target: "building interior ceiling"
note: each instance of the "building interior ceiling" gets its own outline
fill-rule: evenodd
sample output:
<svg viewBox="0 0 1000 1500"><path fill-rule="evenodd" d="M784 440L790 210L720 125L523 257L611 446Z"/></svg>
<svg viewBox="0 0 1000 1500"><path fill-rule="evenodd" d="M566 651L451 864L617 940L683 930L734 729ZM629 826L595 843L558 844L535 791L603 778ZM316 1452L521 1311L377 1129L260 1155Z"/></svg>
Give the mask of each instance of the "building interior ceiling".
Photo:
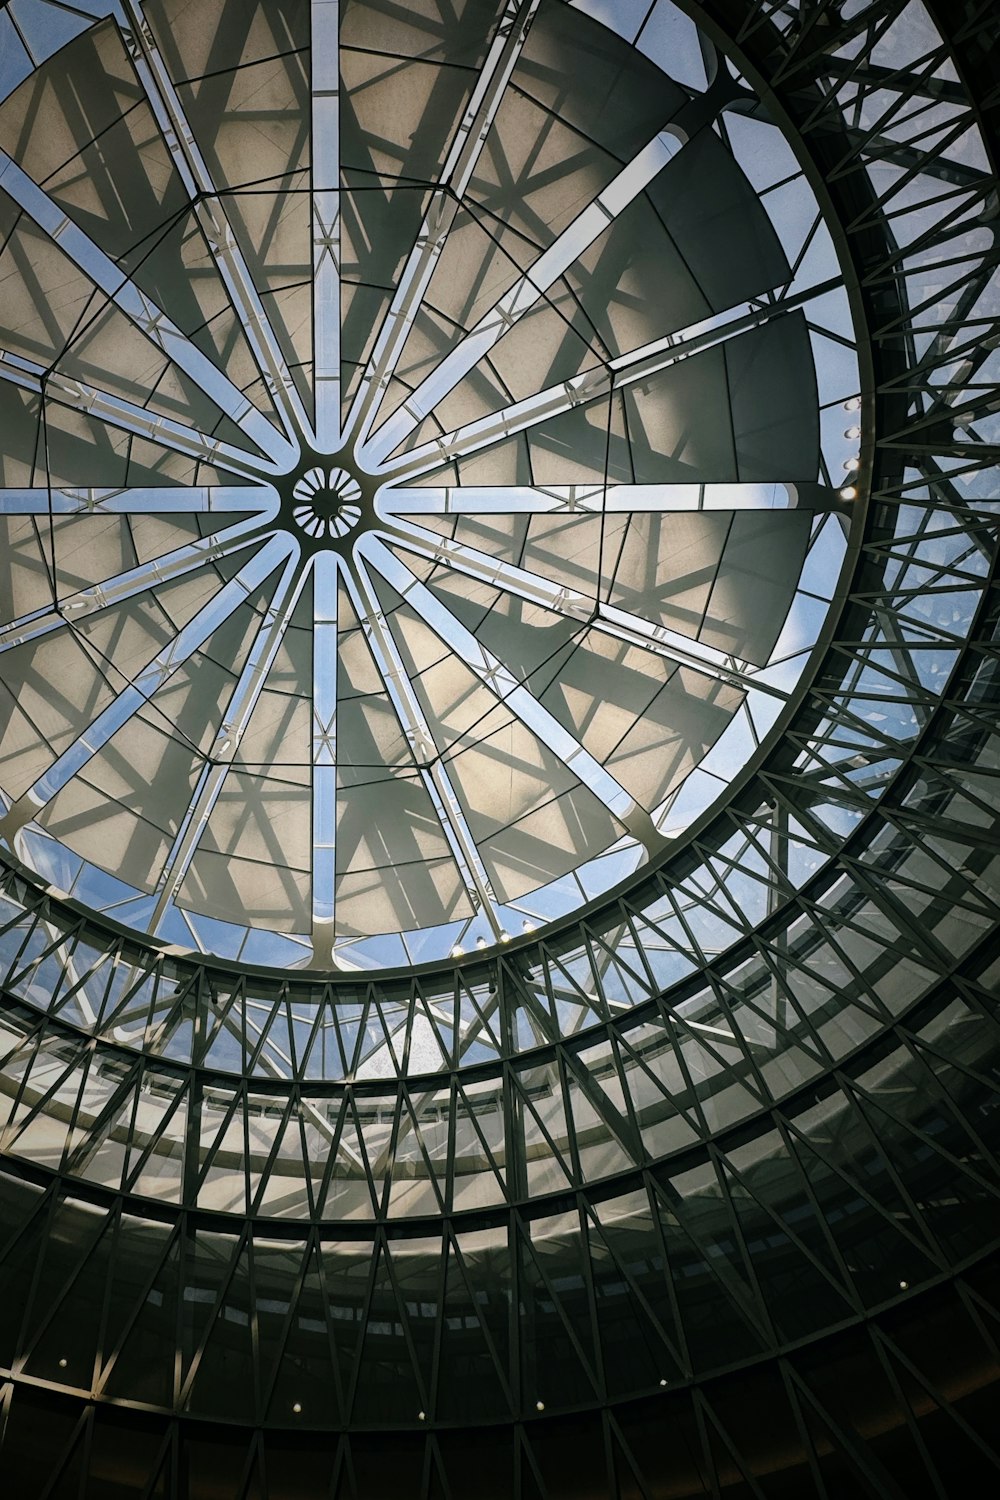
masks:
<svg viewBox="0 0 1000 1500"><path fill-rule="evenodd" d="M989 0L7 0L0 26L0 1489L25 1500L837 1500L943 1500L1000 1486L1000 838L998 486L1000 23Z"/></svg>

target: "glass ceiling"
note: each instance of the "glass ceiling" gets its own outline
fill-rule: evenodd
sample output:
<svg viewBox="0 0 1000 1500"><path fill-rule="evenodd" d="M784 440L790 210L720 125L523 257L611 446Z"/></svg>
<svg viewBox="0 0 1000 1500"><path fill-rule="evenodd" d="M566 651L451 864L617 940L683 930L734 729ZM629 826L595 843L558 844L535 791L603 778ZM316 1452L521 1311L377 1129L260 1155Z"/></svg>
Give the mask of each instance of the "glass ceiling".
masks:
<svg viewBox="0 0 1000 1500"><path fill-rule="evenodd" d="M4 539L0 607L0 835L14 856L59 892L177 947L277 966L351 970L423 962L517 938L579 908L665 854L757 758L803 690L858 523L859 376L846 290L825 219L792 151L747 85L674 5L487 4L472 0L445 26L436 6L97 0L77 13L17 8L0 113L0 516Z"/></svg>
<svg viewBox="0 0 1000 1500"><path fill-rule="evenodd" d="M827 229L783 139L676 9L614 0L592 17L546 0L491 53L495 16L438 2L443 22L389 0L328 25L330 5L145 7L151 31L123 42L135 11L17 0L0 7L2 253L5 657L0 777L9 799L0 883L0 1370L11 1493L201 1492L240 1476L246 1494L577 1495L741 1488L763 1494L876 1492L907 1443L941 1495L952 1493L942 1421L987 1452L993 1304L984 1275L997 1240L1000 813L996 175L970 91L996 24L949 12L960 52L916 0L726 0L727 30L780 105L847 245L859 360ZM324 198L309 126L325 112L312 23L341 52L340 203ZM534 752L568 847L485 819L530 764ZM609 186L673 126L660 168L624 206ZM489 906L449 841L456 826L467 829L493 893ZM471 915L435 920L452 866ZM484 141L474 90L496 88L513 63ZM422 861L408 870L382 829L409 828ZM428 800L426 823L389 802L400 782ZM576 257L541 291L538 267L559 243ZM472 177L436 190L454 142ZM601 200L608 229L562 236ZM370 973L462 947L458 960ZM349 443L316 430L364 418Z"/></svg>

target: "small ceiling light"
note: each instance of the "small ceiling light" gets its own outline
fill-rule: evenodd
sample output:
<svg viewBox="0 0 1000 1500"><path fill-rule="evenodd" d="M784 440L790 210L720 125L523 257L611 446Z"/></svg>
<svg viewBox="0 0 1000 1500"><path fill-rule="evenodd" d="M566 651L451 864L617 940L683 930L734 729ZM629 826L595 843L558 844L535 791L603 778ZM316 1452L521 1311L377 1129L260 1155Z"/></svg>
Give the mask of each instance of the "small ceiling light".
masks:
<svg viewBox="0 0 1000 1500"><path fill-rule="evenodd" d="M479 936L476 940L476 946L480 949L485 949L487 946L487 939L483 936Z"/></svg>
<svg viewBox="0 0 1000 1500"><path fill-rule="evenodd" d="M852 485L848 485L841 488L839 492L841 498L845 500L852 500L857 498L858 492L856 487Z"/></svg>
<svg viewBox="0 0 1000 1500"><path fill-rule="evenodd" d="M854 411L860 409L861 403L860 397L853 397L844 402L844 409L848 411Z"/></svg>
<svg viewBox="0 0 1000 1500"><path fill-rule="evenodd" d="M459 944L455 944L451 950L451 958L461 958L464 954L464 948Z"/></svg>
<svg viewBox="0 0 1000 1500"><path fill-rule="evenodd" d="M528 919L525 919L522 925L525 933L533 933L536 929L535 924Z"/></svg>
<svg viewBox="0 0 1000 1500"><path fill-rule="evenodd" d="M846 471L853 472L857 470L860 466L860 460L856 457L852 457L844 462L843 466Z"/></svg>
<svg viewBox="0 0 1000 1500"><path fill-rule="evenodd" d="M848 439L858 439L861 435L861 429L855 425L845 430L844 437Z"/></svg>
<svg viewBox="0 0 1000 1500"><path fill-rule="evenodd" d="M422 1410L418 1412L418 1420L422 1422L425 1421L425 1412Z"/></svg>
<svg viewBox="0 0 1000 1500"><path fill-rule="evenodd" d="M668 1382L665 1378L661 1378L659 1382L660 1387L663 1388L667 1387Z"/></svg>
<svg viewBox="0 0 1000 1500"><path fill-rule="evenodd" d="M500 943L507 943L511 941L510 934L505 930L500 931Z"/></svg>
<svg viewBox="0 0 1000 1500"><path fill-rule="evenodd" d="M58 1364L60 1369L65 1369L68 1363L66 1357L59 1358Z"/></svg>
<svg viewBox="0 0 1000 1500"><path fill-rule="evenodd" d="M294 1402L292 1409L294 1414L300 1414L302 1410L301 1404L299 1402Z"/></svg>
<svg viewBox="0 0 1000 1500"><path fill-rule="evenodd" d="M536 1410L540 1412L544 1411L545 1407L543 1401L539 1400L540 1401L536 1401Z"/></svg>
<svg viewBox="0 0 1000 1500"><path fill-rule="evenodd" d="M902 1280L898 1283L901 1290L908 1290L909 1284L907 1280Z"/></svg>

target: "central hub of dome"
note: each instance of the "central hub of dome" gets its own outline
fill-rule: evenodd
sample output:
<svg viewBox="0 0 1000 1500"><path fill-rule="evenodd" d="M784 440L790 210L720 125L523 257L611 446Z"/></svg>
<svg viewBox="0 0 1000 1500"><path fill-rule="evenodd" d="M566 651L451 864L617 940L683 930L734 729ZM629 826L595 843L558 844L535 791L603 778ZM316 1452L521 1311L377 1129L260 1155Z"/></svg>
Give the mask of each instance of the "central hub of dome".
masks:
<svg viewBox="0 0 1000 1500"><path fill-rule="evenodd" d="M291 513L296 526L314 541L340 540L357 526L362 514L362 489L357 479L344 468L317 464L305 470L293 485L291 493Z"/></svg>

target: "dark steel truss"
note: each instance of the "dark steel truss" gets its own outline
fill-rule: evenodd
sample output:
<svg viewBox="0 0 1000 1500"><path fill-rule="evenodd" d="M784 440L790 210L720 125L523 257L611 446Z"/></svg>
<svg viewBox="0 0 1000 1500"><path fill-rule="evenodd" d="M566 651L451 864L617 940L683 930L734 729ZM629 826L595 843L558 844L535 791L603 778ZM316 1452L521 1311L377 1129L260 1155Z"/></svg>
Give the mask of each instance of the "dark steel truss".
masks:
<svg viewBox="0 0 1000 1500"><path fill-rule="evenodd" d="M9 869L2 899L0 1352L5 1466L25 1494L272 1497L615 1497L948 1496L997 1485L1000 1031L996 1011L1000 906L997 525L995 157L952 149L972 129L994 150L996 93L984 83L997 24L985 2L935 8L936 25L907 30L908 1L710 0L698 20L735 44L753 82L798 143L842 230L867 350L865 413L876 439L858 481L871 489L869 524L824 662L776 753L652 875L565 927L441 969L324 983L195 961L113 931Z"/></svg>

